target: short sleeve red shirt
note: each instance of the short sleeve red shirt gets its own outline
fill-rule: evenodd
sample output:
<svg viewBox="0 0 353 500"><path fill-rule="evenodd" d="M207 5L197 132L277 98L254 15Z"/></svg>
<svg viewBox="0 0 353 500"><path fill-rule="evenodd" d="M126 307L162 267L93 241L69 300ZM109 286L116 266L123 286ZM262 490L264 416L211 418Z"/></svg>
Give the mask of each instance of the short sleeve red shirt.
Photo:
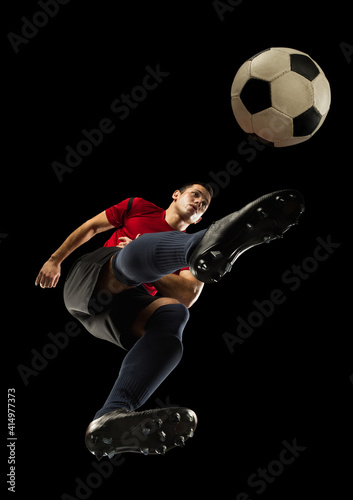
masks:
<svg viewBox="0 0 353 500"><path fill-rule="evenodd" d="M124 200L118 204L108 208L105 212L108 220L112 225L116 227L116 230L105 244L105 247L117 246L120 242L119 237L125 236L133 240L138 234L153 233L157 232L174 231L174 229L166 222L165 217L167 211L141 198L134 198L131 208L127 214L128 199ZM157 289L151 284L143 284L150 294L155 296Z"/></svg>

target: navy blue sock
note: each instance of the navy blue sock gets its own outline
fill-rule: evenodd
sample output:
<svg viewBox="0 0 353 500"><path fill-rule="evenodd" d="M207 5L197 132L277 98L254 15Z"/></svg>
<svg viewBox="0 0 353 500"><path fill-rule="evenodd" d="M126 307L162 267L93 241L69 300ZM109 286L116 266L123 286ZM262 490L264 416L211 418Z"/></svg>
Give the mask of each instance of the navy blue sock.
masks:
<svg viewBox="0 0 353 500"><path fill-rule="evenodd" d="M166 275L188 266L188 256L193 249L199 242L207 230L203 230L193 234L189 234L179 231L175 231L156 233L147 233L134 240L124 247L121 251L116 253L113 258L113 269L115 276L120 282L130 286L137 286L143 283L148 283L156 281Z"/></svg>
<svg viewBox="0 0 353 500"><path fill-rule="evenodd" d="M189 317L189 310L183 304L169 304L160 307L153 313L147 322L145 335L138 340L125 357L118 377L109 396L104 405L95 415L95 419L118 408L125 408L129 410L134 410L142 406L158 387L179 363L183 354L182 334Z"/></svg>

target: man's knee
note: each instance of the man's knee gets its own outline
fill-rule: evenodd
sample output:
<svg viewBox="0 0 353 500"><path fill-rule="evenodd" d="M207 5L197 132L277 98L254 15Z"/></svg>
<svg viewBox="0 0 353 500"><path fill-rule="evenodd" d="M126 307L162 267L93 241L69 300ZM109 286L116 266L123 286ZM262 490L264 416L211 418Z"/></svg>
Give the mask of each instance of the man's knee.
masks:
<svg viewBox="0 0 353 500"><path fill-rule="evenodd" d="M174 302L167 303L158 307L150 319L155 324L159 322L162 329L164 327L166 334L173 335L179 338L181 342L183 331L189 319L190 314L188 308L184 305L175 300L171 299Z"/></svg>
<svg viewBox="0 0 353 500"><path fill-rule="evenodd" d="M130 331L134 337L138 338L142 337L145 333L146 325L150 318L156 311L162 307L169 305L178 305L179 303L176 299L165 297L161 297L154 301L146 307L140 311L137 317L130 327Z"/></svg>

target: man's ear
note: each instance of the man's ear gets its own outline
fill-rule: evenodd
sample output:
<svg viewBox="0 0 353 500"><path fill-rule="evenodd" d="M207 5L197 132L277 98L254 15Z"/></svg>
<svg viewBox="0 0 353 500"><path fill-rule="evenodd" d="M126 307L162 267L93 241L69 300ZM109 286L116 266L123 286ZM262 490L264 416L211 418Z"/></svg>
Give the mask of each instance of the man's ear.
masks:
<svg viewBox="0 0 353 500"><path fill-rule="evenodd" d="M180 190L176 190L176 192L175 190L172 196L173 200L176 201L179 197L181 193L180 194Z"/></svg>

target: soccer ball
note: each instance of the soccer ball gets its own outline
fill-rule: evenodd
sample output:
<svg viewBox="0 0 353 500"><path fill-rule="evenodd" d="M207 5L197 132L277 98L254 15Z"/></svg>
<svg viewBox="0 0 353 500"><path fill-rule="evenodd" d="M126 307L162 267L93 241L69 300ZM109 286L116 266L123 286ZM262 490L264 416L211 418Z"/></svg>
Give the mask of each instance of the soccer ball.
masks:
<svg viewBox="0 0 353 500"><path fill-rule="evenodd" d="M245 132L255 137L262 142L277 147L281 147L293 145L306 141L314 135L323 123L329 110L331 100L330 85L321 68L309 55L294 49L277 47L268 49L254 56L245 62L239 69L234 79L231 90L231 100L233 112L238 123Z"/></svg>

